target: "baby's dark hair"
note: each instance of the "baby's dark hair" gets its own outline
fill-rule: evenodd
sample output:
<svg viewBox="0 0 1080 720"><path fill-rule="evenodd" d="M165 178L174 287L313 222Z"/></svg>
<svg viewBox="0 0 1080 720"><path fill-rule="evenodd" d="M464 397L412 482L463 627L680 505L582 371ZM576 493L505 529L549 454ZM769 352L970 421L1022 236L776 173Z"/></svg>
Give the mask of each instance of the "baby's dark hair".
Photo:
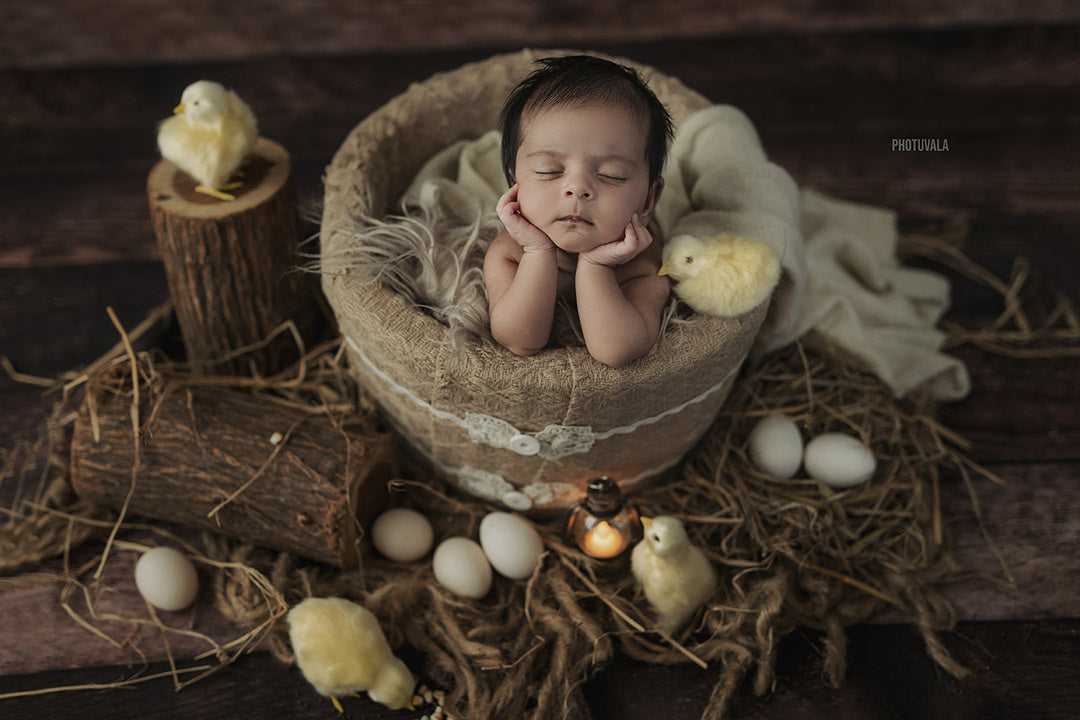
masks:
<svg viewBox="0 0 1080 720"><path fill-rule="evenodd" d="M503 168L509 185L514 183L517 151L521 142L521 121L527 111L562 105L579 106L589 103L606 103L625 108L648 122L646 145L650 184L660 177L673 131L671 119L667 109L633 69L601 58L587 55L566 56L545 58L538 61L539 67L518 84L505 101L501 115L502 143L501 147Z"/></svg>

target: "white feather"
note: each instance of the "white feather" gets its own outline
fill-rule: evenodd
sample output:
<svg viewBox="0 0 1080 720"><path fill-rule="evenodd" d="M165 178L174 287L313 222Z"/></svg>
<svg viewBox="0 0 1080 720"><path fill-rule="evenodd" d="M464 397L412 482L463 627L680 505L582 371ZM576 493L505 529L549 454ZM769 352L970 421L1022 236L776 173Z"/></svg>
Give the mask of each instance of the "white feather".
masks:
<svg viewBox="0 0 1080 720"><path fill-rule="evenodd" d="M386 220L364 217L349 219L348 226L333 229L349 236L346 249L331 253L324 253L314 269L319 272L345 273L354 275L368 282L379 281L417 306L429 312L450 328L451 346L457 350L471 339L488 333L487 303L482 276L483 255L503 226L496 215L476 213L473 223L462 223L437 212L419 208L412 214L391 217Z"/></svg>

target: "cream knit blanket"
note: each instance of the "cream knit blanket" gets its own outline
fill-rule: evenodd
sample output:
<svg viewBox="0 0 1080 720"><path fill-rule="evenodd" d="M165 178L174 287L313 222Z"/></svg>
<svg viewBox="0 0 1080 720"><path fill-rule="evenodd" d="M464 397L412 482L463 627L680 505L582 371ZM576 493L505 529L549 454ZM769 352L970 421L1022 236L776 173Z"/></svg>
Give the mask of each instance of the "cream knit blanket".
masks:
<svg viewBox="0 0 1080 720"><path fill-rule="evenodd" d="M752 237L770 244L780 257L784 273L755 346L758 352L774 352L814 329L864 363L899 396L927 382L937 400L959 400L969 392L970 382L964 363L940 351L946 336L936 327L949 302L949 282L934 272L902 266L896 255L897 231L895 213L886 209L832 199L807 188L800 189L784 169L768 161L754 127L746 115L732 106L716 105L693 113L679 128L665 169L665 188L655 213L664 237L686 234L702 237L724 232ZM498 132L491 132L476 140L454 143L425 164L402 199L408 205L435 206L470 223L478 212L491 213L505 186L501 165Z"/></svg>

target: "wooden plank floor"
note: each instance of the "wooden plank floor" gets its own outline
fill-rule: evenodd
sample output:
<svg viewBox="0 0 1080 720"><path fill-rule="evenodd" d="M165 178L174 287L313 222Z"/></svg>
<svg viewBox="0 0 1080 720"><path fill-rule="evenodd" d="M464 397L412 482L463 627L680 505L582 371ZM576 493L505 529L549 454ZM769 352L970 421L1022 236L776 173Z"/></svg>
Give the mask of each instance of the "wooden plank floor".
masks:
<svg viewBox="0 0 1080 720"><path fill-rule="evenodd" d="M927 0L907 0L903 4L867 3L855 12L848 3L834 0L778 0L749 4L730 4L704 0L516 0L496 4L483 0L402 0L394 3L375 0L232 0L225 6L215 0L189 0L166 8L147 8L142 0L67 0L61 3L20 4L0 11L0 66L43 67L76 64L158 64L204 58L236 60L295 54L326 55L415 52L436 49L542 46L551 47L742 34L827 32L913 28L931 29L967 24L972 26L1076 23L1080 10L1070 0L956 0L948 4Z"/></svg>
<svg viewBox="0 0 1080 720"><path fill-rule="evenodd" d="M789 33L633 40L636 36L595 34L591 47L654 65L717 101L737 104L756 122L769 155L803 183L835 196L895 207L906 230L936 230L961 213L970 219L967 253L1000 276L1008 275L1014 256L1027 256L1040 277L1080 299L1080 25L1064 24L826 32L820 23ZM292 151L302 206L317 208L321 170L353 124L413 82L489 54L493 48L340 53L336 48L286 55L264 45L265 52L219 61L92 55L36 63L0 55L0 351L21 371L46 375L89 362L118 339L103 309L110 304L129 328L168 295L147 213L144 181L155 158L154 129L189 81L212 77L240 90L259 115L262 132ZM981 533L965 489L954 477L942 490L957 557L970 574L946 588L962 622L945 644L976 672L969 682L952 681L933 667L908 619L894 613L851 629L848 683L837 691L821 680L820 638L798 632L783 644L776 691L764 700L742 695L733 709L737 718L1068 718L1080 709L1080 470L1080 363L1075 359L1015 360L964 347L956 351L970 366L974 389L970 399L940 408L943 421L973 441L972 456L1008 481L1006 488L977 482L983 519L1017 581L1002 585L1000 566ZM336 717L336 713L295 671L257 653L177 695L168 680L149 682L132 691L90 692L0 700L3 718L222 717ZM53 587L0 593L0 692L115 680L143 667L135 652L115 652L67 619ZM647 666L621 658L588 685L587 694L596 718L698 718L719 669ZM47 408L38 390L0 378L0 448L33 436ZM949 271L955 285L951 320L971 327L993 320L1000 308L992 294ZM105 609L138 610L130 583L130 558L119 552L109 568ZM948 153L893 152L891 140L909 137L947 138ZM345 702L351 718L410 717L359 699ZM215 634L231 630L227 621L200 605L197 626ZM159 641L147 634L139 646L152 662L164 658ZM174 330L165 328L150 339L168 343ZM178 655L192 655L203 648L181 645Z"/></svg>

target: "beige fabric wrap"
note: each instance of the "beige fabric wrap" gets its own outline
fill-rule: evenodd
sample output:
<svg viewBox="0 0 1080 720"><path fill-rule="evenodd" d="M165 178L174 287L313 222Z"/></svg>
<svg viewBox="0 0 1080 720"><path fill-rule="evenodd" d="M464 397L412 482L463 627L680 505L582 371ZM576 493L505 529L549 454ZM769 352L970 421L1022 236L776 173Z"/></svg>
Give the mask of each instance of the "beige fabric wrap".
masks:
<svg viewBox="0 0 1080 720"><path fill-rule="evenodd" d="M472 493L525 510L561 510L580 499L585 481L599 474L610 474L628 490L677 464L713 421L765 316L767 303L739 318L700 318L688 325L669 328L649 354L624 368L614 370L593 360L584 347L550 349L524 359L489 341L478 341L459 354L449 353L447 328L378 283L367 284L334 269L334 253L348 245L348 218L365 214L378 217L397 211L396 202L426 160L456 140L476 138L496 126L504 98L538 58L554 53L527 51L470 64L414 85L361 122L346 139L326 172L322 243L324 268L323 289L337 317L342 334L356 342L364 359L350 345L351 367L358 380L368 388L402 436L451 480ZM421 402L463 420L471 412L501 419L529 436L551 425L584 426L598 433L656 418L637 429L596 440L589 451L551 459L475 442L460 424L443 419ZM635 67L669 109L676 125L710 102L673 78L626 60L618 62ZM457 475L462 468L475 468L484 472ZM667 411L694 400L678 413Z"/></svg>

